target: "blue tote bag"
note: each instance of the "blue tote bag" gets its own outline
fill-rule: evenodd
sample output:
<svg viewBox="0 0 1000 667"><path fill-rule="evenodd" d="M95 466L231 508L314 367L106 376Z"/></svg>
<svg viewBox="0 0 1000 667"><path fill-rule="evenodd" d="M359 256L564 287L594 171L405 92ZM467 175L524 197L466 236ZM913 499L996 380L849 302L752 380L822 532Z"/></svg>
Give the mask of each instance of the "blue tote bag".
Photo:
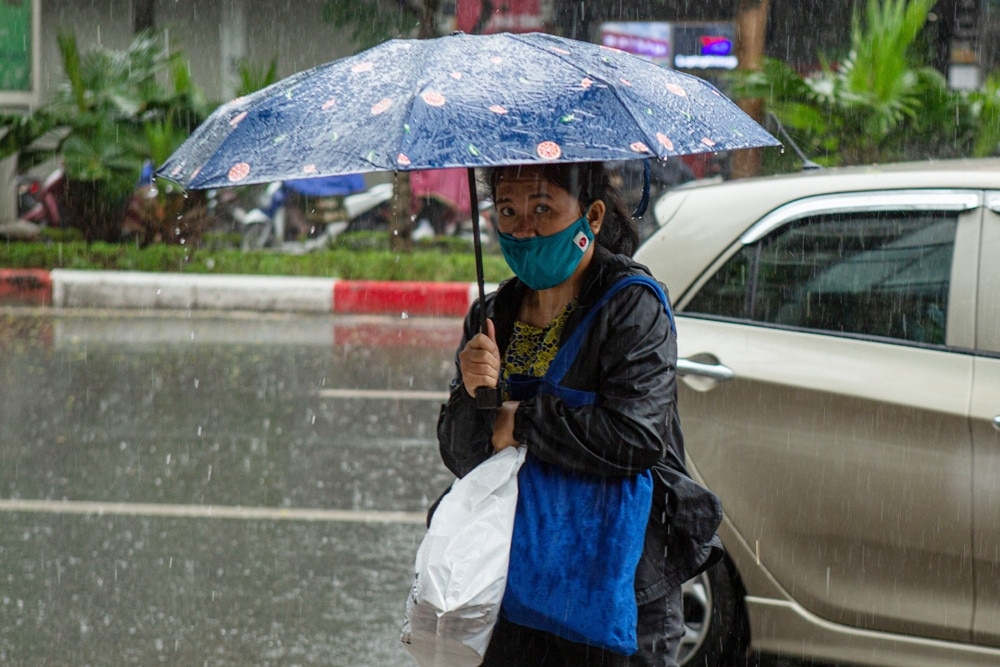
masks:
<svg viewBox="0 0 1000 667"><path fill-rule="evenodd" d="M653 482L650 470L629 478L599 476L573 472L545 462L529 453L518 475L519 490L503 611L510 622L555 634L568 640L631 656L637 649L636 625L638 613L634 588L635 571L642 553L652 497ZM640 276L629 276L616 283L603 295L560 349L544 377L511 376L508 381L513 399L520 400L538 393L557 394L572 407L595 403L596 394L561 388L560 382L574 360L595 314L618 290L637 282L652 288L670 313L664 292L654 280Z"/></svg>

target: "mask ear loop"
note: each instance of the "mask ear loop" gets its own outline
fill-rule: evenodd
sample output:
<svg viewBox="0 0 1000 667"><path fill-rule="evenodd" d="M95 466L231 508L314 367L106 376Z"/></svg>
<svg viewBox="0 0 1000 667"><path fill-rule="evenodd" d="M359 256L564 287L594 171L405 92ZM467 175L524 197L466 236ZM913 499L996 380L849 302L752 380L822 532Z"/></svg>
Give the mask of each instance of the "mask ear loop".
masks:
<svg viewBox="0 0 1000 667"><path fill-rule="evenodd" d="M643 175L643 187L642 196L636 208L632 214L632 218L639 218L643 216L647 209L649 200L651 176L651 167L648 158L643 163L644 174Z"/></svg>

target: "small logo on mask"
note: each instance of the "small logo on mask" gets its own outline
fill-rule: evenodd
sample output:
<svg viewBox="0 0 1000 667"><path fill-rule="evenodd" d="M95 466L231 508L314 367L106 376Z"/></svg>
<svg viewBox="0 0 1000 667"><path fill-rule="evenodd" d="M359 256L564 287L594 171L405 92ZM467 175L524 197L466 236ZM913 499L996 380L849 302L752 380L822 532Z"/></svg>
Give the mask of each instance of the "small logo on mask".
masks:
<svg viewBox="0 0 1000 667"><path fill-rule="evenodd" d="M579 231L574 237L573 241L576 246L582 251L580 252L585 252L589 246L590 240L587 236L583 231Z"/></svg>

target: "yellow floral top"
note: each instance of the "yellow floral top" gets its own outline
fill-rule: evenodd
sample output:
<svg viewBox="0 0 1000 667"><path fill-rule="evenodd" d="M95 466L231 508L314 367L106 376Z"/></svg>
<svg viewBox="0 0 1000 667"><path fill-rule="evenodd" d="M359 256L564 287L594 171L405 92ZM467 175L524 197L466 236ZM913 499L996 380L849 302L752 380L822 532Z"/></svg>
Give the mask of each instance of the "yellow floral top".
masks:
<svg viewBox="0 0 1000 667"><path fill-rule="evenodd" d="M539 328L520 321L515 322L503 361L502 374L504 378L517 374L528 375L534 377L543 377L558 351L559 340L566 321L576 305L575 299L567 304L563 311L544 328ZM510 400L509 392L504 381L501 386L502 400Z"/></svg>

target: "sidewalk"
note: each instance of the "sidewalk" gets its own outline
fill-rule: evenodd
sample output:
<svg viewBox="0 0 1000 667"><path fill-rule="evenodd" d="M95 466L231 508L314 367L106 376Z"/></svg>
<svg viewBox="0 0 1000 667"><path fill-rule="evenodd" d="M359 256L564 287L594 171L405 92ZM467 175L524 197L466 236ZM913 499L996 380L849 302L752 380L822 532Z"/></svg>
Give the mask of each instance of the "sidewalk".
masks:
<svg viewBox="0 0 1000 667"><path fill-rule="evenodd" d="M60 270L0 269L0 305L41 305L60 308L162 309L185 310L236 310L352 314L382 314L442 317L462 317L479 294L475 283L437 282L355 281L326 278L266 277L244 275L223 275ZM495 289L496 285L487 285L487 292Z"/></svg>

